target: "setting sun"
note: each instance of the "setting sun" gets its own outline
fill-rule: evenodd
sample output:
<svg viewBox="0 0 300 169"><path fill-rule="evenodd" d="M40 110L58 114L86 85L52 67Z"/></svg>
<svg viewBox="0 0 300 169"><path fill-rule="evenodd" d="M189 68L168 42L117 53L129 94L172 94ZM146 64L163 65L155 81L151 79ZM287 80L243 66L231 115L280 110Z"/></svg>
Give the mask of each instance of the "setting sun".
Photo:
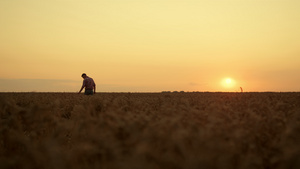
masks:
<svg viewBox="0 0 300 169"><path fill-rule="evenodd" d="M236 82L234 82L236 81L231 78L226 78L221 81L223 82L221 82L223 87L226 88L231 88L235 87Z"/></svg>
<svg viewBox="0 0 300 169"><path fill-rule="evenodd" d="M227 79L226 80L226 84L230 85L232 82L233 81L229 78Z"/></svg>

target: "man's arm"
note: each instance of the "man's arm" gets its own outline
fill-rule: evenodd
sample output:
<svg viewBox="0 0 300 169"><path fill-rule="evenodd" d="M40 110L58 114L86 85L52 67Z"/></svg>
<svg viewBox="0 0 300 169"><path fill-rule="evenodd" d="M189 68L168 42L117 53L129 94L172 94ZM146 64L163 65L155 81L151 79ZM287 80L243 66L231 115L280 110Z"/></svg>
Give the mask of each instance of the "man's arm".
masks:
<svg viewBox="0 0 300 169"><path fill-rule="evenodd" d="M85 80L83 80L82 86L79 92L78 93L78 94L81 93L81 92L86 85L85 84Z"/></svg>
<svg viewBox="0 0 300 169"><path fill-rule="evenodd" d="M96 84L94 82L94 87L93 85L94 91L94 95L96 92Z"/></svg>
<svg viewBox="0 0 300 169"><path fill-rule="evenodd" d="M79 92L78 93L78 94L81 93L82 89L83 91L84 86L82 86Z"/></svg>

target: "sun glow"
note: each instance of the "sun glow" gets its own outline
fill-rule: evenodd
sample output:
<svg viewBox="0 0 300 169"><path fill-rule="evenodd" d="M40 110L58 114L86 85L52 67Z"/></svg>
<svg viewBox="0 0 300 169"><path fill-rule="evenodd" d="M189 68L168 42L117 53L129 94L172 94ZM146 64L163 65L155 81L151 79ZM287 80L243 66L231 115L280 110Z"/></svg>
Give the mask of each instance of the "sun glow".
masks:
<svg viewBox="0 0 300 169"><path fill-rule="evenodd" d="M227 80L226 78L226 84L230 85L232 82L232 80L228 78Z"/></svg>
<svg viewBox="0 0 300 169"><path fill-rule="evenodd" d="M229 88L227 89L232 88L234 87L236 83L235 80L234 80L231 78L226 78L224 79L223 79L221 83L224 88Z"/></svg>

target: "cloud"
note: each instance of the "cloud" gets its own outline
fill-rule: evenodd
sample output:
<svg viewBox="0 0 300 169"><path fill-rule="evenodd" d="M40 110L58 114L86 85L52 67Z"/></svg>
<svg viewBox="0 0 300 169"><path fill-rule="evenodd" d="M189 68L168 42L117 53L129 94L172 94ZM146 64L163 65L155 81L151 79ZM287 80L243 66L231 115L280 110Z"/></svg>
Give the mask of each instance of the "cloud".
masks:
<svg viewBox="0 0 300 169"><path fill-rule="evenodd" d="M80 89L82 81L71 80L51 79L0 79L0 92L74 92Z"/></svg>
<svg viewBox="0 0 300 169"><path fill-rule="evenodd" d="M200 83L190 82L189 85L192 86L202 86L207 85L205 83L201 83L200 85Z"/></svg>

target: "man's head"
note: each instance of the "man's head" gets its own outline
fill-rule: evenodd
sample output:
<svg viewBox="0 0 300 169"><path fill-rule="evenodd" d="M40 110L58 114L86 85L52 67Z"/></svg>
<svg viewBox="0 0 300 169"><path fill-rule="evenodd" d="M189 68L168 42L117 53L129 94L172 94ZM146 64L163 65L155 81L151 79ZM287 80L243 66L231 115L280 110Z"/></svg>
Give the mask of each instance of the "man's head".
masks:
<svg viewBox="0 0 300 169"><path fill-rule="evenodd" d="M81 76L82 78L86 78L87 76L84 72Z"/></svg>

